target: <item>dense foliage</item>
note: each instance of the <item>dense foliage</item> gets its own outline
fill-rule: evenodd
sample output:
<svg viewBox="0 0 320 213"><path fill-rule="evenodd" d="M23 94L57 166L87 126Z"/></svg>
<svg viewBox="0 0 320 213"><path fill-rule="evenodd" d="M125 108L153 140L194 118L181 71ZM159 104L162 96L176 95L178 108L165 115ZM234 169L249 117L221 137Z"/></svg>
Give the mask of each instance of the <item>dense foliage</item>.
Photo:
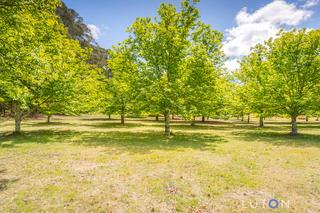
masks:
<svg viewBox="0 0 320 213"><path fill-rule="evenodd" d="M88 54L82 49L77 41L68 38L64 27L59 21L55 13L56 7L61 3L58 1L44 1L22 1L16 4L10 4L0 7L0 40L0 66L1 68L0 77L1 99L9 105L15 119L16 126L15 131L20 133L20 123L23 118L33 112L42 112L46 114L74 112L78 104L75 100L84 87L82 83L89 76L88 71L88 67L85 62Z"/></svg>
<svg viewBox="0 0 320 213"><path fill-rule="evenodd" d="M212 113L216 89L216 80L220 77L223 54L221 50L222 36L220 32L211 29L211 27L199 21L199 12L194 5L197 1L182 1L180 11L179 11L171 4L161 4L158 11L158 15L155 19L147 18L137 18L129 29L130 33L130 38L125 42L130 48L130 57L137 68L139 74L129 74L131 69L125 69L128 74L123 76L122 81L127 83L138 75L140 88L134 90L139 92L138 97L142 98L145 104L149 106L144 108L151 113L156 114L163 114L165 119L165 133L170 136L170 114L174 113L179 114L187 118L193 117L199 115L205 116ZM112 69L114 73L124 70L125 62L122 66L114 67ZM123 94L123 90L118 89L118 95ZM111 62L113 57L117 58L118 56L111 56Z"/></svg>
<svg viewBox="0 0 320 213"><path fill-rule="evenodd" d="M200 15L196 5L198 1L183 0L179 9L171 4L161 4L156 17L137 18L128 29L129 38L108 51L100 47L94 40L90 30L78 13L58 0L25 0L17 1L1 0L0 5L0 105L1 113L15 118L16 132L20 132L20 125L23 118L34 113L48 114L48 123L52 114L74 114L96 112L121 115L121 124L125 124L125 116L152 115L158 120L160 114L164 117L165 135L171 135L170 119L175 115L181 119L189 120L193 126L197 117L202 117L203 123L207 117L229 118L235 116L244 121L245 115L249 123L252 115L259 117L259 126L263 127L265 118L275 116L287 116L291 118L292 127L291 134L297 135L297 116L320 116L320 30L304 30L280 31L276 38L271 38L267 41L254 47L249 55L241 60L239 70L234 73L227 72L224 67L225 56L222 51L223 35L198 19Z"/></svg>
<svg viewBox="0 0 320 213"><path fill-rule="evenodd" d="M239 76L244 84L243 89L247 91L248 95L251 100L248 101L251 111L258 113L263 118L266 112L268 114L277 112L278 114L291 116L292 129L291 134L296 136L297 132L297 117L300 115L307 115L311 111L315 112L319 110L318 100L320 92L319 88L320 84L320 30L312 30L308 31L304 29L301 30L293 30L289 32L280 32L276 39L271 39L263 45L258 45L249 56L245 58L242 62Z"/></svg>

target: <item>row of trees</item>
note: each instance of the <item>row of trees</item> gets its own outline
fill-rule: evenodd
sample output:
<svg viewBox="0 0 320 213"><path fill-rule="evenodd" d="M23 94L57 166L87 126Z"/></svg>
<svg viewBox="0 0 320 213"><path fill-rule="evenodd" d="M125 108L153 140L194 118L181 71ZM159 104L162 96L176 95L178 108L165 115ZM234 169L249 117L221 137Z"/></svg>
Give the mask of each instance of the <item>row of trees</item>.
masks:
<svg viewBox="0 0 320 213"><path fill-rule="evenodd" d="M319 114L320 64L320 30L294 30L290 32L280 32L276 39L272 39L253 48L251 54L243 58L240 69L234 73L227 72L224 68L225 57L222 51L222 34L199 20L200 15L195 6L197 1L183 0L179 10L171 4L161 4L156 18L139 18L128 28L129 38L108 51L97 46L82 19L74 10L68 8L58 0L24 0L13 2L8 0L0 2L0 88L0 107L10 109L15 119L16 132L20 132L21 119L26 116L36 112L48 115L48 122L51 114L75 114L93 112L101 112L121 115L121 123L125 123L125 116L132 114L148 114L157 117L163 114L165 122L165 134L170 136L170 115L178 115L194 124L195 117L201 116L204 122L206 117L219 115L221 117L250 115L252 112L260 117L260 127L264 125L264 118L277 115L289 115L292 120L292 135L297 134L297 115L315 115Z"/></svg>
<svg viewBox="0 0 320 213"><path fill-rule="evenodd" d="M149 18L138 18L129 29L130 37L111 51L109 65L113 74L113 78L107 81L107 90L108 98L106 110L110 113L120 113L123 124L125 114L143 110L156 115L163 114L165 119L165 134L170 135L169 114L178 114L188 120L192 120L195 116L224 115L222 114L239 116L248 115L248 123L250 118L250 113L256 113L260 119L260 127L264 127L264 118L279 115L287 115L291 117L292 128L291 135L297 135L297 116L302 115L314 115L320 112L319 100L320 64L320 30L294 30L290 32L281 31L276 38L254 47L251 54L241 60L241 68L232 77L228 77L223 71L224 54L221 50L222 34L214 30L210 26L199 21L199 12L190 1L182 1L180 12L170 4L162 4L158 11L158 16L153 20Z"/></svg>

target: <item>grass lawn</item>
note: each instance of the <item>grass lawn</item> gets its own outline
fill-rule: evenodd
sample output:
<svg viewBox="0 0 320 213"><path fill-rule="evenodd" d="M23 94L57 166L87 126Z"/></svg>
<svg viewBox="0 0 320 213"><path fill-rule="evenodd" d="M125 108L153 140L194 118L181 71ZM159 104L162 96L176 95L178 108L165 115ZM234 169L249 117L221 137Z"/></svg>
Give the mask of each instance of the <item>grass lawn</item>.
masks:
<svg viewBox="0 0 320 213"><path fill-rule="evenodd" d="M14 127L13 121L0 120L0 212L30 212L34 211L69 212L247 212L320 212L320 122L299 123L299 130L302 134L295 138L288 135L290 126L286 123L275 121L266 121L266 128L258 128L256 124L246 124L227 122L198 123L193 127L184 122L176 121L171 125L175 135L168 138L163 135L163 124L149 119L130 119L125 126L118 125L119 120L110 120L97 116L85 116L81 117L54 117L52 124L46 124L44 119L24 121L22 127L24 133L19 136L10 134ZM267 205L271 198L277 199L280 203L277 209L271 210ZM272 206L278 204L273 201Z"/></svg>

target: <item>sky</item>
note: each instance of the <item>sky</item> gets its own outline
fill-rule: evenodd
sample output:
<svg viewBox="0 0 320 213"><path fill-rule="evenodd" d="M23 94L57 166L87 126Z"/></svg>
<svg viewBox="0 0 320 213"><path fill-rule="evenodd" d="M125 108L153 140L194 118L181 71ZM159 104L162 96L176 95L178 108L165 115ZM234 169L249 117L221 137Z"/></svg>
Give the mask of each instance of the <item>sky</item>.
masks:
<svg viewBox="0 0 320 213"><path fill-rule="evenodd" d="M231 72L239 67L238 61L244 56L250 53L250 48L257 44L275 36L281 28L288 30L295 28L303 28L314 29L320 27L320 0L219 0L200 0L196 7L199 9L202 21L212 26L212 28L224 33L223 49L228 58L226 62L226 66ZM77 11L91 30L94 37L100 46L106 48L110 48L128 37L126 30L134 21L138 17L154 17L157 13L157 9L161 3L171 3L179 7L181 0L64 0L67 6Z"/></svg>

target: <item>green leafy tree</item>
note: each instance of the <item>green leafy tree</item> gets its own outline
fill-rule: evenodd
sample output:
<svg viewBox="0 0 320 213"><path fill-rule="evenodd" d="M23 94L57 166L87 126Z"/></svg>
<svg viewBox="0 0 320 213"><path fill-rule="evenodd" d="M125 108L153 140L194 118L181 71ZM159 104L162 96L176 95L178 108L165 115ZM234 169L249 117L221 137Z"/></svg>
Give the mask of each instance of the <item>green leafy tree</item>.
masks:
<svg viewBox="0 0 320 213"><path fill-rule="evenodd" d="M215 96L215 88L217 73L211 61L207 58L207 54L204 48L199 47L195 47L193 51L192 57L188 58L186 64L186 72L188 72L186 79L184 99L185 115L187 118L192 119L192 126L194 123L194 116L208 116L210 113L212 105L211 105L214 100Z"/></svg>
<svg viewBox="0 0 320 213"><path fill-rule="evenodd" d="M22 1L16 4L9 5L10 9L0 7L0 27L5 30L0 32L0 65L1 69L0 76L0 85L5 94L7 101L12 103L15 120L15 132L20 132L22 118L34 111L44 110L44 106L62 100L63 93L62 90L66 88L67 82L75 76L75 72L80 72L80 65L85 56L77 41L68 39L64 26L58 20L55 11L60 2L58 1L42 1Z"/></svg>
<svg viewBox="0 0 320 213"><path fill-rule="evenodd" d="M268 55L268 59L272 67L270 75L272 78L272 86L273 90L272 95L272 101L277 104L277 109L290 116L292 125L291 132L292 135L297 135L298 131L297 124L297 117L300 115L304 115L314 106L315 100L314 98L319 94L320 70L320 30L312 30L308 31L304 29L302 30L295 30L288 32L281 32L277 38L267 43L270 52Z"/></svg>
<svg viewBox="0 0 320 213"><path fill-rule="evenodd" d="M259 126L262 127L264 126L264 117L272 115L272 104L270 101L271 95L273 92L271 88L269 65L267 59L267 55L266 48L262 45L257 45L252 51L252 53L243 59L239 71L236 75L243 85L243 89L248 98L246 100L246 104L250 109L250 111L258 114L259 118Z"/></svg>
<svg viewBox="0 0 320 213"><path fill-rule="evenodd" d="M210 26L199 22L192 34L192 42L190 50L190 55L186 58L185 65L185 71L186 79L184 87L185 88L184 101L185 114L187 118L198 116L202 116L204 122L205 117L210 115L213 111L217 102L217 80L220 76L221 68L224 56L221 50L222 35L219 31L212 30ZM194 119L192 123L194 125Z"/></svg>
<svg viewBox="0 0 320 213"><path fill-rule="evenodd" d="M108 61L108 65L112 71L112 78L107 79L106 86L107 84L107 92L105 98L106 109L105 110L108 114L115 113L120 114L121 118L121 124L124 124L125 120L125 116L129 113L133 113L137 106L136 96L137 94L137 84L139 76L138 69L135 60L135 58L131 51L129 46L128 46L125 41L122 45L114 47L112 51L110 51L110 58Z"/></svg>
<svg viewBox="0 0 320 213"><path fill-rule="evenodd" d="M240 83L240 82L233 79L230 79L226 85L225 94L225 109L227 113L238 118L238 120L241 116L241 120L243 123L245 115L247 115L251 112L249 107L247 103L249 96L245 93L247 92L244 87L244 85Z"/></svg>
<svg viewBox="0 0 320 213"><path fill-rule="evenodd" d="M195 49L196 44L203 43L202 49L206 46L205 42L209 42L207 48L215 48L221 39L221 35L215 31L211 31L207 25L203 25L199 20L199 12L194 5L197 1L182 1L179 12L173 4L161 4L158 12L158 16L153 20L150 18L138 18L129 29L131 34L130 41L133 47L134 53L139 61L139 65L142 78L141 81L145 91L145 99L151 103L150 106L155 106L155 110L164 115L165 121L165 134L170 136L170 114L182 111L184 106L185 82L188 75L186 68L187 59L193 54L192 49ZM208 53L217 51L206 49ZM213 42L209 39L216 39L217 41ZM214 59L219 59L219 55ZM207 69L205 72L209 72Z"/></svg>
<svg viewBox="0 0 320 213"><path fill-rule="evenodd" d="M86 54L80 47L77 42L71 41L68 39L64 42L60 38L59 43L64 46L60 50L60 57L49 62L50 69L54 69L54 74L47 76L49 80L46 82L47 86L43 87L41 91L41 97L46 97L46 100L41 105L37 105L38 110L42 113L48 116L47 122L49 123L52 115L57 114L73 115L78 114L88 108L83 107L90 101L87 97L91 97L94 90L88 90L87 87L91 84L96 84L96 82L89 82L91 78L95 79L96 73L90 73L91 68L85 63ZM77 56L79 53L82 57ZM59 55L55 55L56 58Z"/></svg>

